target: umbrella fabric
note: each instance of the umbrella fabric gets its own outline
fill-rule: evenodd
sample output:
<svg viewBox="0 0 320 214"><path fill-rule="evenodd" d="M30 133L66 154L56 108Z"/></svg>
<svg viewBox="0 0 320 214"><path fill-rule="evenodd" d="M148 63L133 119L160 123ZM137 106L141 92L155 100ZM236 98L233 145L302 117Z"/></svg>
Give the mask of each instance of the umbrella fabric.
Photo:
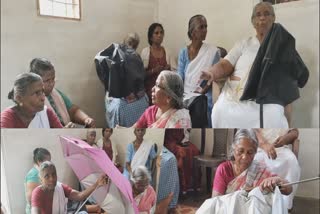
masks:
<svg viewBox="0 0 320 214"><path fill-rule="evenodd" d="M92 147L88 144L82 140L70 137L60 136L60 141L62 148L64 156L67 161L80 181L91 174L96 173L106 174L116 186L127 200L131 203L136 213L138 213L138 209L132 194L132 188L129 182L120 172L114 165L105 152L101 149ZM107 187L103 187L96 190L93 196L98 203L103 201L108 191Z"/></svg>

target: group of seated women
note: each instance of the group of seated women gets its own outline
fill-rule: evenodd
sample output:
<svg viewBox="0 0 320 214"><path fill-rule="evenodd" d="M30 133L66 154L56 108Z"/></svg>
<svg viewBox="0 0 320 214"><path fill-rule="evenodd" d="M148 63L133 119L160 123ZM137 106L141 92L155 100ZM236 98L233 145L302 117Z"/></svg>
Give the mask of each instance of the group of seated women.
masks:
<svg viewBox="0 0 320 214"><path fill-rule="evenodd" d="M34 58L30 64L30 72L21 74L16 77L12 91L8 94L8 98L14 100L15 105L4 110L1 114L1 128L60 128L64 127L71 128L78 124L87 127L95 127L95 121L84 112L77 106L62 92L54 87L56 79L54 66L51 62L43 58Z"/></svg>
<svg viewBox="0 0 320 214"><path fill-rule="evenodd" d="M133 213L133 208L127 208L128 204L123 201L123 197L121 191L115 186L111 180L104 176L93 174L79 181L81 184L82 191L75 190L57 181L57 172L55 167L51 160L51 154L47 149L41 148L36 148L33 153L34 167L28 173L25 179L26 209L26 213L66 213L71 207L66 203L68 198L71 201L83 201L96 189L103 185L107 185L109 190L105 198L101 203L97 204L96 200L90 197L87 203L80 210L84 213L110 213L126 212ZM173 195L173 190L157 201L157 195L152 185L152 175L150 169L146 167L147 163L142 163L133 165L126 162L126 169L129 175L127 178L131 184L133 197L134 197L137 207L140 213L161 213L166 212L172 199ZM87 132L85 141L91 146L97 149L103 149L107 155L114 163L117 167L118 160L116 146L111 143L110 137L112 133L112 129L104 129L104 136L97 144L95 140L96 132L92 129ZM133 156L141 148L144 152L142 144L144 142L143 137L145 133L145 129L135 129L136 138L135 142L141 140L139 148L132 147ZM135 159L139 159L140 156L136 156ZM110 154L114 158L110 158ZM77 206L79 207L80 203Z"/></svg>
<svg viewBox="0 0 320 214"><path fill-rule="evenodd" d="M298 87L304 87L309 77L309 72L295 49L294 38L279 24L275 24L275 14L272 5L267 2L261 2L254 7L251 18L252 24L257 34L236 44L225 57L221 58L219 48L204 42L207 34L207 19L202 15L195 15L189 19L187 35L192 42L186 47L182 48L179 54L177 70L168 50L161 45L164 37L164 27L158 23L151 24L148 30L148 39L149 47L144 48L140 56L136 51L140 41L139 36L135 33L130 33L119 47L125 55L124 59L128 77L126 84L127 92L121 97L113 97L107 86L105 100L107 126L111 128L118 126L146 128L150 127L159 128L192 128L190 114L206 114L205 118L200 127L226 128L242 127L253 128L261 127L280 128L288 128L291 124L291 103L299 98ZM15 81L13 90L9 94L9 98L14 100L16 105L3 111L1 115L1 127L50 127L54 128L64 126L73 128L74 123L89 127L95 127L95 121L70 101L66 95L54 87L55 81L55 71L51 62L42 58L34 58L29 65L32 73L19 75ZM112 75L119 72L109 72L116 67L109 63L110 69L97 70L99 77L106 87ZM263 66L262 58L269 55L273 56L273 66ZM201 112L192 113L187 110L191 104L200 106ZM96 57L99 62L107 56L99 56L105 51L101 51ZM110 81L119 88L124 82ZM288 54L273 52L282 44L281 51ZM286 72L292 68L296 71ZM103 75L109 78L101 79ZM281 38L290 38L282 41Z"/></svg>
<svg viewBox="0 0 320 214"><path fill-rule="evenodd" d="M107 180L107 176L102 176L91 186L85 190L81 192L73 189L68 186L57 181L57 173L55 165L51 161L51 156L49 151L43 148L36 148L33 155L34 161L34 167L30 170L26 176L25 181L26 203L26 213L39 214L62 213L67 213L67 207L66 198L75 201L82 201L88 197L95 189L106 184ZM81 210L96 210L96 206L92 207L85 207Z"/></svg>

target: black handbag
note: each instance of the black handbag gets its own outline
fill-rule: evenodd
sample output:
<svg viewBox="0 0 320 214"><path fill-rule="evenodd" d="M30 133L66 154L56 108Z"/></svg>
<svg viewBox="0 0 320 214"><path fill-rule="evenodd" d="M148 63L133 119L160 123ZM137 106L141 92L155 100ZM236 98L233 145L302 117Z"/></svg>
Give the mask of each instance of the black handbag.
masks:
<svg viewBox="0 0 320 214"><path fill-rule="evenodd" d="M128 96L131 92L135 94L144 89L144 82L145 72L144 68L143 63L140 56L132 49L124 45L113 43L107 48L96 55L95 60L96 69L98 77L105 86L105 90L109 92L110 97L120 98Z"/></svg>

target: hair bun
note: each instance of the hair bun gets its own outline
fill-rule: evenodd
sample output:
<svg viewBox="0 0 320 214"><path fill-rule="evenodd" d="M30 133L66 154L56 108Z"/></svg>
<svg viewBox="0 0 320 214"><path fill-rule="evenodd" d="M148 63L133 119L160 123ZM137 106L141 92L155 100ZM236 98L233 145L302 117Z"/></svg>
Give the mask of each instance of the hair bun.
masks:
<svg viewBox="0 0 320 214"><path fill-rule="evenodd" d="M14 89L12 89L8 94L8 99L9 99L13 100L14 98Z"/></svg>

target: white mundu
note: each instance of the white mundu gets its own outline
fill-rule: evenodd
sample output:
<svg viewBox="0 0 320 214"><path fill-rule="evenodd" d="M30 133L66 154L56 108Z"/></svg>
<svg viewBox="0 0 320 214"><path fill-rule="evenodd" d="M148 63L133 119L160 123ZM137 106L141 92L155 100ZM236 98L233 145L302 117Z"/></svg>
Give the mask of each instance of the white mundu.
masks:
<svg viewBox="0 0 320 214"><path fill-rule="evenodd" d="M272 173L274 173L290 182L298 181L300 178L301 170L298 161L296 157L292 151L288 146L284 146L276 149L277 157L275 160L269 159L267 154L263 149L259 148L255 156L255 160L261 161L263 160L266 164ZM263 138L269 143L274 143L277 138L286 134L289 131L286 129L261 129L261 133ZM297 189L298 185L293 185L293 190L291 194L287 196L284 196L285 203L287 204L288 209L292 209L292 203L295 193Z"/></svg>
<svg viewBox="0 0 320 214"><path fill-rule="evenodd" d="M252 64L260 47L260 44L256 36L253 36L236 44L224 59L231 63L234 68L233 76L239 77L241 81L231 80L229 76L223 87L222 91L213 107L211 118L213 128L260 128L260 105L253 101L241 101L239 100L243 93ZM277 104L263 104L263 117L264 127L271 128L288 128L288 123L284 113L284 107Z"/></svg>

